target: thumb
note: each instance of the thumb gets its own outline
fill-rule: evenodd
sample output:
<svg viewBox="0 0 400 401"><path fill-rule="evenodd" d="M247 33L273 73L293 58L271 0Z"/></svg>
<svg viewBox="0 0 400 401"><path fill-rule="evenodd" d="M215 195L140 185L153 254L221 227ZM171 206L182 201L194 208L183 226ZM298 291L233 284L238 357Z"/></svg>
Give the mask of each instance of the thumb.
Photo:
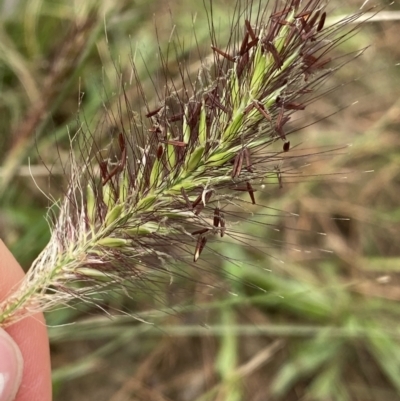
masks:
<svg viewBox="0 0 400 401"><path fill-rule="evenodd" d="M4 344L0 350L0 376L0 388L5 387L0 392L0 401L11 401L16 396L12 392L18 385L18 369L22 369L22 363L15 362L18 349L11 344L18 344L19 349L24 362L22 380L17 396L17 401L51 401L51 376L48 337L44 317L39 313L33 316L28 317L10 326L6 330L9 336L6 337L5 332L1 330L0 344ZM24 276L24 272L0 239L0 301L6 297L17 288ZM15 381L8 374L14 374ZM6 394L5 390L11 392Z"/></svg>
<svg viewBox="0 0 400 401"><path fill-rule="evenodd" d="M0 329L0 401L12 401L15 397L22 380L23 366L23 360L21 352L16 344L9 334L7 334L4 330Z"/></svg>

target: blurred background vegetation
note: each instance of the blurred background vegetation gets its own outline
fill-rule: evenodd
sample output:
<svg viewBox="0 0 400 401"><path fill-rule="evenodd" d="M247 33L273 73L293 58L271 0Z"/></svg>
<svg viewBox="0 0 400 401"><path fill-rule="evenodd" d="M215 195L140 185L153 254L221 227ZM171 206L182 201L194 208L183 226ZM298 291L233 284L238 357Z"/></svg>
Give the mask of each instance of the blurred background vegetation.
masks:
<svg viewBox="0 0 400 401"><path fill-rule="evenodd" d="M266 209L259 209L259 225L249 224L249 230L257 229L255 247L268 251L270 255L227 243L215 244L216 250L249 263L234 264L223 258L213 264L233 277L224 293L210 292L204 284L178 282L152 292L151 286L131 299L114 295L102 300L104 310L127 310L151 324L126 316L110 318L86 305L48 313L53 360L54 400L228 401L289 400L400 400L400 134L400 74L395 64L400 61L398 9L399 3L386 7L387 20L368 22L359 33L340 48L344 54L371 45L364 55L343 68L327 85L326 89L347 83L313 103L307 116L299 116L299 127L351 104L339 113L303 129L291 138L292 145L320 149L353 145L315 161L305 171L304 177L285 184L283 189L269 189L259 203L299 215L298 219L274 219L279 234L262 222ZM150 0L1 0L0 11L0 236L26 269L50 239L45 215L50 204L42 192L58 198L66 187L61 164L68 159L69 142L83 118L90 127L106 103L112 110L118 84L116 71L131 71L131 59L136 52L138 74L143 82L148 100L155 103L153 85L162 81L157 54L159 44L164 51L174 23L181 39L179 55L194 72L198 69L197 45L204 56L209 52L209 30L202 2ZM217 32L222 44L228 37L234 1L213 0ZM339 16L353 11L362 4L354 0L345 3L331 2L332 15ZM171 309L168 298L185 286L185 296ZM129 94L132 109L140 111L140 100L134 88Z"/></svg>

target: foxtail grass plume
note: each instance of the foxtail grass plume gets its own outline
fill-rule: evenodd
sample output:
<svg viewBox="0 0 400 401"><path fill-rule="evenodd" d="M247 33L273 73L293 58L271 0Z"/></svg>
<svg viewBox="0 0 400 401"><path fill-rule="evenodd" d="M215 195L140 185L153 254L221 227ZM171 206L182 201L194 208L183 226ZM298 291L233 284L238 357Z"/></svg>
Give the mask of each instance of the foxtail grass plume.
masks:
<svg viewBox="0 0 400 401"><path fill-rule="evenodd" d="M108 116L115 138L107 149L100 148L94 132L92 142L81 141L81 133L77 133L71 141L80 143L81 154L71 154L70 183L64 199L58 205L58 217L52 224L51 241L33 264L24 281L0 306L0 326L7 326L34 312L70 302L75 299L92 301L93 294L119 287L129 289L129 283L146 283L155 272L170 276L171 266L178 260L183 263L185 274L196 268L213 238L223 240L235 233L235 218L225 211L243 201L248 205L257 203L257 189L262 182L274 182L281 186L285 176L284 160L291 154L291 138L286 127L293 113L300 113L317 98L316 91L327 78L342 65L334 57L334 49L357 31L358 25L353 23L363 14L357 13L329 26L326 8L320 0L289 0L285 3L277 1L267 7L249 2L242 6L238 3L231 30L229 43L217 44L211 10L209 21L212 56L212 63L204 62L194 80L182 65L180 85L168 78L168 63L162 57L165 80L158 105L151 107L143 96L145 111L133 111L125 87L121 86L122 102L129 113L129 118L116 117L110 110ZM142 87L133 64L136 90L142 94Z"/></svg>

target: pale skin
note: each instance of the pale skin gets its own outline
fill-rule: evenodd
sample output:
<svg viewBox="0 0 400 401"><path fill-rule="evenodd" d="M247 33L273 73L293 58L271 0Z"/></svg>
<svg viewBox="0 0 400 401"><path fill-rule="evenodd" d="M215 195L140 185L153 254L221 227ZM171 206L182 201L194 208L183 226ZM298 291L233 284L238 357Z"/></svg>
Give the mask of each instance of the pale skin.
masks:
<svg viewBox="0 0 400 401"><path fill-rule="evenodd" d="M22 354L24 363L22 379L15 401L51 401L52 397L51 388L51 375L50 362L49 343L46 326L43 314L40 313L24 319L6 328L6 332L12 337L19 347ZM18 285L24 276L24 272L15 259L0 239L0 301L6 298Z"/></svg>

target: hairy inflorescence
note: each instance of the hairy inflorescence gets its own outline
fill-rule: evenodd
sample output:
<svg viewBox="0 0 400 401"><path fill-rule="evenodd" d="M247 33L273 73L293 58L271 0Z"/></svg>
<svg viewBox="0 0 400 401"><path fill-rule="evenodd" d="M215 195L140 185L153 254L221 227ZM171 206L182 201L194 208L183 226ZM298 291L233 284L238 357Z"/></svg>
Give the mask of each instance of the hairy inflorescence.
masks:
<svg viewBox="0 0 400 401"><path fill-rule="evenodd" d="M123 103L129 112L126 119L109 111L107 118L113 141L104 149L96 140L96 134L88 135L93 141L80 142L80 131L71 140L72 148L77 141L84 158L71 154L70 184L64 199L57 205L59 211L49 244L35 262L21 286L0 305L0 325L8 325L32 312L64 303L72 299L89 299L92 294L131 282L145 282L151 274L160 272L168 275L175 260L183 261L186 267L195 266L211 239L235 237L235 224L228 211L243 199L247 206L257 203L257 187L270 180L281 187L285 174L284 162L290 165L291 133L287 127L292 115L309 107L318 96L317 90L328 77L345 63L335 59L334 49L358 28L353 23L362 13L355 14L330 26L326 24L327 12L321 0L289 0L284 4L278 1L270 8L249 3L236 9L229 44L217 44L212 14L209 19L212 58L205 59L195 78L181 64L179 85L168 76L168 61L161 57L164 82L157 106L150 107L144 96L145 111L133 112L125 86L120 86ZM143 93L134 63L133 71L137 93Z"/></svg>

